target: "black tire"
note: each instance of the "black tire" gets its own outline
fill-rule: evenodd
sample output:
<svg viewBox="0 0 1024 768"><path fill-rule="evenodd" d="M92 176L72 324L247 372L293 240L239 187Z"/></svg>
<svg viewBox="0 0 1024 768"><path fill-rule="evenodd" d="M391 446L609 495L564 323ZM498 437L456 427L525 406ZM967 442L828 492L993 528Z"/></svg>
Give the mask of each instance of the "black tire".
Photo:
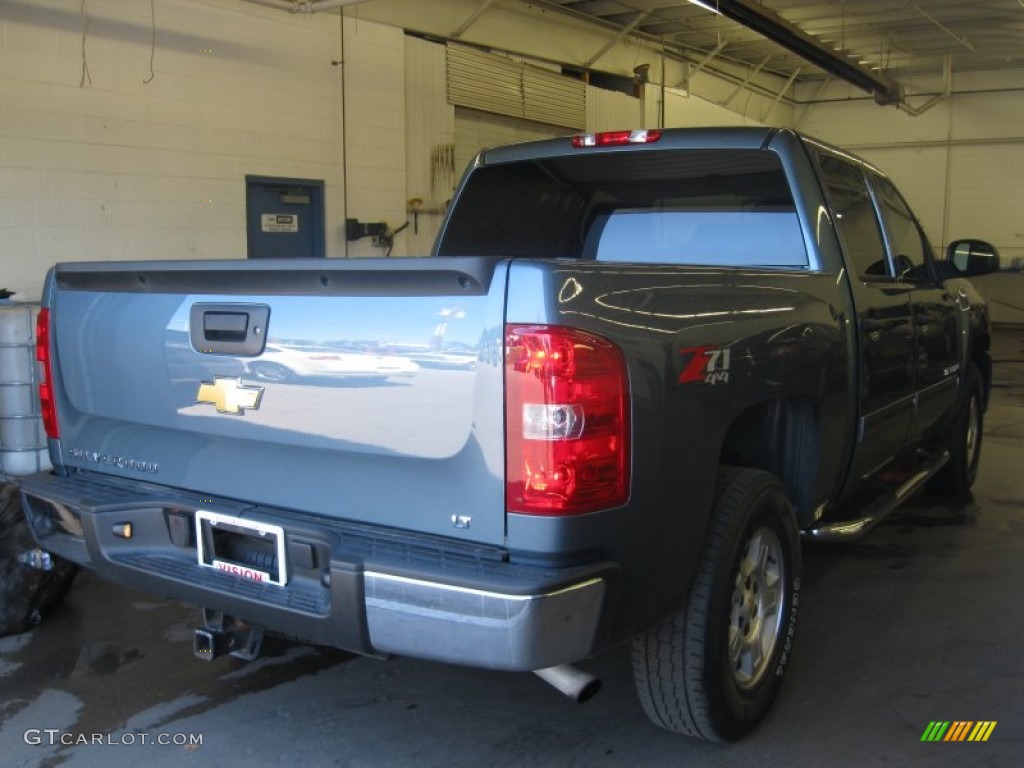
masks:
<svg viewBox="0 0 1024 768"><path fill-rule="evenodd" d="M816 411L809 401L793 401L784 411L785 426L783 439L777 453L782 456L781 478L788 490L798 520L808 522L812 519L813 493L820 462L820 433Z"/></svg>
<svg viewBox="0 0 1024 768"><path fill-rule="evenodd" d="M644 710L653 723L673 732L715 741L734 741L749 732L767 713L779 689L790 658L798 608L800 556L799 537L790 503L778 478L759 470L726 467L721 469L704 552L686 601L632 641L634 681ZM767 556L751 570L740 570L751 546ZM768 648L759 662L745 652L759 645Z"/></svg>
<svg viewBox="0 0 1024 768"><path fill-rule="evenodd" d="M0 636L20 633L40 623L45 615L66 595L77 572L77 565L51 554L52 570L46 571L19 563L19 555L36 547L24 516L19 493L13 484L0 484Z"/></svg>
<svg viewBox="0 0 1024 768"><path fill-rule="evenodd" d="M942 441L950 454L949 462L935 475L933 486L954 496L966 495L976 479L980 459L983 429L984 400L981 375L976 366L968 364L965 375L965 394L954 416L949 430Z"/></svg>

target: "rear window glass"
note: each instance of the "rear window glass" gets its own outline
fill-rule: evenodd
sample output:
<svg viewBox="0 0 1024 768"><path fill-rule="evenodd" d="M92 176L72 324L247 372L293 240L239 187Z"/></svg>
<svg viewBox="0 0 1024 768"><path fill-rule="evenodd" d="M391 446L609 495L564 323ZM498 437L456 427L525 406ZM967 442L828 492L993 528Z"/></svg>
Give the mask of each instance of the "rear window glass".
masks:
<svg viewBox="0 0 1024 768"><path fill-rule="evenodd" d="M497 255L510 257L571 258L618 262L784 267L807 266L807 256L789 185L777 154L759 150L651 150L557 157L483 167L473 172L456 205L438 248L439 255Z"/></svg>

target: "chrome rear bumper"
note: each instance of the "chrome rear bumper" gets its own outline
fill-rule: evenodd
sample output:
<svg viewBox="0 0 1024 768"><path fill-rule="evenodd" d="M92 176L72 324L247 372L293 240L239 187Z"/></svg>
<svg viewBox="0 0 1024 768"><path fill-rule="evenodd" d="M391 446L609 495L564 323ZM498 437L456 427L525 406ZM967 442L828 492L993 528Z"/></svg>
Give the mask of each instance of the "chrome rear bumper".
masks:
<svg viewBox="0 0 1024 768"><path fill-rule="evenodd" d="M535 670L582 659L592 651L606 591L604 578L592 578L553 591L528 595L515 595L448 585L368 571L364 575L366 615L371 644L378 651L476 667L515 670Z"/></svg>

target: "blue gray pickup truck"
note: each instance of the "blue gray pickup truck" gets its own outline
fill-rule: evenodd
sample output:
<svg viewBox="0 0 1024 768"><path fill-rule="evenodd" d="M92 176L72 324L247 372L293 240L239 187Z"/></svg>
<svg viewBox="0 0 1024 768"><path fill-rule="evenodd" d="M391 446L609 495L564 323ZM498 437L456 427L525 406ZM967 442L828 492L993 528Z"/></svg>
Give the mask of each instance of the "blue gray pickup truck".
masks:
<svg viewBox="0 0 1024 768"><path fill-rule="evenodd" d="M992 369L987 306L965 278L998 268L996 249L981 240L957 240L936 256L906 202L882 172L845 152L787 130L747 128L592 134L488 150L478 155L457 190L430 259L61 263L48 276L38 330L42 404L54 470L22 479L24 510L39 546L112 581L204 607L196 654L256 656L264 631L377 657L403 655L495 670L534 671L577 699L592 694L595 682L573 664L611 647L630 642L638 695L650 719L669 730L714 740L738 739L765 716L791 658L799 602L801 538L837 542L862 534L926 482L964 494L976 476Z"/></svg>

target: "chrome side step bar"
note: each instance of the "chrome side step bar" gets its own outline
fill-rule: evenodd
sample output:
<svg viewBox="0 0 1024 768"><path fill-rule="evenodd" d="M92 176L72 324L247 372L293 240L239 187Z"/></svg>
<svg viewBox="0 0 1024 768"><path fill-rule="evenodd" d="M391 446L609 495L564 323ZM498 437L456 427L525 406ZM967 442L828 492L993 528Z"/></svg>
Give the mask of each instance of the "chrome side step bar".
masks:
<svg viewBox="0 0 1024 768"><path fill-rule="evenodd" d="M833 542L847 541L860 537L872 528L899 506L947 463L950 457L948 450L944 449L937 452L929 454L920 468L895 489L883 492L874 502L864 509L859 517L827 523L804 531L803 537L812 541Z"/></svg>

